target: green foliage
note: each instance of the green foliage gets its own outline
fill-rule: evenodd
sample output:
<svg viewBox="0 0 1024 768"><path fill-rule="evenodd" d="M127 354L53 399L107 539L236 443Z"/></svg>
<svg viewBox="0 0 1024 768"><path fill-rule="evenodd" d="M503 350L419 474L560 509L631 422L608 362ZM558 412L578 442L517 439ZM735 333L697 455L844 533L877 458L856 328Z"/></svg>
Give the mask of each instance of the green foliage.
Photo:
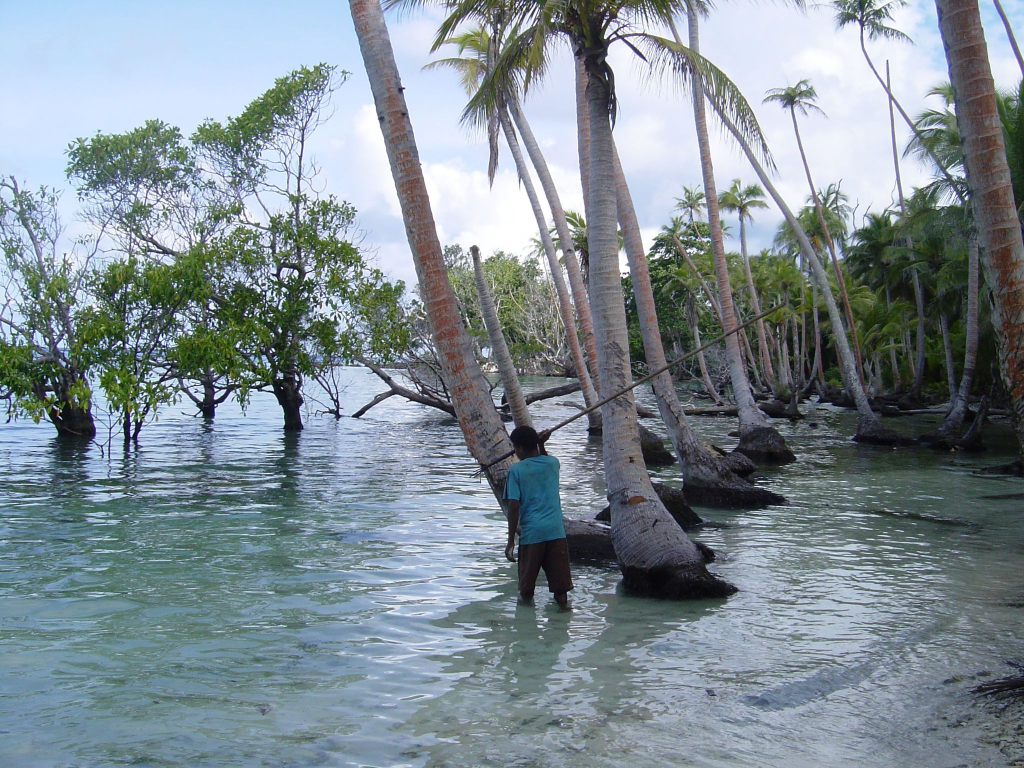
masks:
<svg viewBox="0 0 1024 768"><path fill-rule="evenodd" d="M60 195L42 186L36 191L23 190L13 177L0 178L0 275L9 298L0 311L0 396L7 401L8 416L27 416L38 422L44 417L51 417L60 432L65 419L79 413L83 421L76 428L91 433L91 392L87 382L88 364L82 359L75 314L85 297L84 282L91 253L67 252L60 246L63 230L57 211Z"/></svg>
<svg viewBox="0 0 1024 768"><path fill-rule="evenodd" d="M147 420L156 418L159 408L177 401L181 393L174 384L168 357L180 322L179 312L200 286L189 280L177 263L168 265L143 261L133 256L113 261L95 273L92 280L93 305L82 311L80 323L82 343L91 364L98 372L98 377L112 411L120 415L126 441L136 438Z"/></svg>
<svg viewBox="0 0 1024 768"><path fill-rule="evenodd" d="M523 260L502 251L497 251L482 262L482 267L494 301L498 318L514 362L519 369L546 370L564 369L568 359L564 332L558 314L553 285L536 257ZM450 279L467 329L480 348L488 346L487 333L483 323L472 264L463 248L457 245L449 245L444 248Z"/></svg>
<svg viewBox="0 0 1024 768"><path fill-rule="evenodd" d="M107 222L122 254L94 283L101 301L89 318L94 355L113 406L134 424L176 397L175 385L208 414L232 392L245 406L252 391L273 388L286 379L298 402L303 379L365 355L385 364L410 342L402 301L404 286L388 284L381 272L370 267L351 240L356 211L349 204L316 194L311 183L318 173L307 148L310 135L327 119L330 97L348 75L323 64L289 73L232 119L205 121L187 141L178 129L156 120L128 133L80 139L68 149L68 172L94 220ZM150 313L162 314L170 306L169 325L157 327L149 316L149 337L139 323ZM119 333L131 341L116 354L113 341ZM136 353L151 350L145 362Z"/></svg>

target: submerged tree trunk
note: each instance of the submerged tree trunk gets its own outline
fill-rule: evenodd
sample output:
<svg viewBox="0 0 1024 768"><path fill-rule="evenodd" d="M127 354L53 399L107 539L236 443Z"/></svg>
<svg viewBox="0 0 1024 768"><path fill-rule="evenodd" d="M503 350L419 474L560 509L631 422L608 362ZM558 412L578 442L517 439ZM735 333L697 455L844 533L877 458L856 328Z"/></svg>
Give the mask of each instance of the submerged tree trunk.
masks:
<svg viewBox="0 0 1024 768"><path fill-rule="evenodd" d="M58 436L68 438L81 438L92 439L96 434L96 429L90 406L83 407L66 403L62 408L54 407L49 410L49 417L57 432Z"/></svg>
<svg viewBox="0 0 1024 768"><path fill-rule="evenodd" d="M472 346L461 320L456 300L450 284L435 226L402 86L379 0L350 0L350 7L397 191L426 312L453 406L469 450L478 462L486 466L512 449L505 427L491 400L487 383L472 351ZM495 496L500 500L511 458L496 463L485 472Z"/></svg>
<svg viewBox="0 0 1024 768"><path fill-rule="evenodd" d="M977 0L936 0L940 30L946 54L954 96L957 122L961 138L973 213L979 232L982 261L993 302L992 321L996 337L1001 376L1010 402L1019 449L1024 458L1024 240L1016 209L991 70Z"/></svg>
<svg viewBox="0 0 1024 768"><path fill-rule="evenodd" d="M713 455L691 429L682 408L670 373L666 370L654 378L651 383L662 419L683 472L686 492L696 504L698 499L711 498L719 502L715 505L733 507L786 503L781 496L752 486L732 473L717 455ZM613 146L617 212L629 265L641 334L648 368L655 370L666 367L666 362L648 267L634 206L617 153ZM762 499L757 500L759 491Z"/></svg>
<svg viewBox="0 0 1024 768"><path fill-rule="evenodd" d="M794 455L776 429L770 426L754 400L744 366L739 340L735 334L730 334L725 341L729 371L735 399L738 407L740 442L736 450L748 456L756 462L786 463L796 460ZM721 228L716 187L706 120L703 88L693 85L693 109L697 133L719 297L722 313L723 331L729 332L737 326ZM687 15L689 26L689 48L699 53L698 15L690 4Z"/></svg>
<svg viewBox="0 0 1024 768"><path fill-rule="evenodd" d="M736 592L734 587L708 573L699 550L672 519L652 487L642 456L632 393L628 393L603 405L603 453L613 542L626 587L642 593L675 598L723 596ZM631 383L625 311L618 265L617 219L612 136L609 115L610 94L607 71L590 71L603 65L603 57L587 59L589 77L586 90L590 131L588 246L590 257L590 283L601 384L604 392L622 391Z"/></svg>
<svg viewBox="0 0 1024 768"><path fill-rule="evenodd" d="M301 384L294 373L287 373L280 377L272 380L272 390L282 410L284 418L284 431L294 432L303 430L303 426L301 414L301 408L304 401L301 394Z"/></svg>
<svg viewBox="0 0 1024 768"><path fill-rule="evenodd" d="M505 392L505 398L509 404L514 424L518 426L534 427L518 378L497 314L493 299L484 273L479 251L477 245L471 245L470 250L474 268L474 275L481 306L481 314Z"/></svg>

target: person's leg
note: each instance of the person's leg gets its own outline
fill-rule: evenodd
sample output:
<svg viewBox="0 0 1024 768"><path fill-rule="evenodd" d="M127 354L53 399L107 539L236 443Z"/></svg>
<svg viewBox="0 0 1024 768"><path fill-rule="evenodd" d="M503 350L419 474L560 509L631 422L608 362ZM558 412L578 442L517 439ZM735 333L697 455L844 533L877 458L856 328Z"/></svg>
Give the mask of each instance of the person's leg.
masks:
<svg viewBox="0 0 1024 768"><path fill-rule="evenodd" d="M518 568L518 590L522 599L526 602L532 601L534 594L536 581L543 562L543 545L526 545L520 544L517 558Z"/></svg>
<svg viewBox="0 0 1024 768"><path fill-rule="evenodd" d="M543 562L543 567L549 588L559 606L565 609L568 605L568 598L567 593L574 588L571 577L567 539L560 539L543 543L545 548Z"/></svg>

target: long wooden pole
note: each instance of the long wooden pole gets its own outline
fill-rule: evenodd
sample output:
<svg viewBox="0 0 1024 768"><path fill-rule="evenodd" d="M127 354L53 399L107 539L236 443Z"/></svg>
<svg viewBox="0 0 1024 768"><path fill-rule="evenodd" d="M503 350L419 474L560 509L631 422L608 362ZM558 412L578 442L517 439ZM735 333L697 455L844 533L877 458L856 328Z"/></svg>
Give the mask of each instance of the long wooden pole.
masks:
<svg viewBox="0 0 1024 768"><path fill-rule="evenodd" d="M741 331L779 309L782 305L778 305L765 311L693 350L667 363L618 392L607 397L552 427L537 433L541 443L545 442L554 432L581 418L587 414L624 395L641 385L650 381L662 373L680 364L713 346L721 342L730 335ZM482 465L482 470L488 469L492 466L514 455L514 451L510 451L496 459L490 464Z"/></svg>

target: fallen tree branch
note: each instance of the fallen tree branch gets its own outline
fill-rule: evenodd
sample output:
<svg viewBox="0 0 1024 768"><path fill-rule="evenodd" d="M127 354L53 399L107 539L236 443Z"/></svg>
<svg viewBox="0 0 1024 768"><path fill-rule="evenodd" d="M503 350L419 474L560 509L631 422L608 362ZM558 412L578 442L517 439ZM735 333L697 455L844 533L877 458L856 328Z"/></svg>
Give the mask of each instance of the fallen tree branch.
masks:
<svg viewBox="0 0 1024 768"><path fill-rule="evenodd" d="M383 369L371 361L358 356L357 361L365 366L389 386L390 392L379 395L371 402L353 414L353 418L359 418L369 409L391 396L397 395L411 401L438 409L454 417L455 409L450 403L420 394L399 384Z"/></svg>

